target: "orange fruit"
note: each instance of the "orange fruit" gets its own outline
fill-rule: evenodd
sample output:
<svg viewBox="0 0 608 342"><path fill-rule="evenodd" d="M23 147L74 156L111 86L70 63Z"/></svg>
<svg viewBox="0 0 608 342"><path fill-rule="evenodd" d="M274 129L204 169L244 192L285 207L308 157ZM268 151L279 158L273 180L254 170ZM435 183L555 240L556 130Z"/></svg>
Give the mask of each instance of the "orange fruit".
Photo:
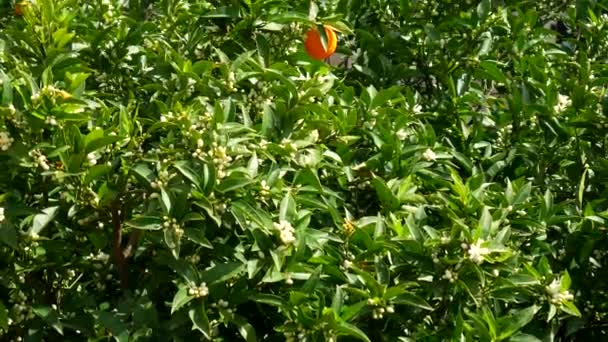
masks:
<svg viewBox="0 0 608 342"><path fill-rule="evenodd" d="M319 60L322 60L330 56L335 52L337 45L337 37L335 31L331 28L326 25L324 26L327 39L327 49L324 49L319 32L316 28L310 29L306 34L306 38L304 43L307 53L312 57Z"/></svg>
<svg viewBox="0 0 608 342"><path fill-rule="evenodd" d="M15 4L15 10L14 8L15 15L20 16L21 16L24 14L25 10L25 8L30 6L30 3L26 1L22 1L20 2Z"/></svg>

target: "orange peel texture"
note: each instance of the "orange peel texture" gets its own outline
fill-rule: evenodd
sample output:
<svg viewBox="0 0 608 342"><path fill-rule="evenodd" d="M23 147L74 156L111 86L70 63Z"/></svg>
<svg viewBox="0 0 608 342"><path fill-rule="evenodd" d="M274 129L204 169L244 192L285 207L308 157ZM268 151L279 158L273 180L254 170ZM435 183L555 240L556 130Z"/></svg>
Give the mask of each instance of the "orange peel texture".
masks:
<svg viewBox="0 0 608 342"><path fill-rule="evenodd" d="M322 60L330 56L335 52L337 45L337 37L335 31L328 26L324 26L327 39L327 49L324 49L321 40L320 34L316 28L310 29L306 34L306 38L304 43L307 53L313 58L318 60Z"/></svg>

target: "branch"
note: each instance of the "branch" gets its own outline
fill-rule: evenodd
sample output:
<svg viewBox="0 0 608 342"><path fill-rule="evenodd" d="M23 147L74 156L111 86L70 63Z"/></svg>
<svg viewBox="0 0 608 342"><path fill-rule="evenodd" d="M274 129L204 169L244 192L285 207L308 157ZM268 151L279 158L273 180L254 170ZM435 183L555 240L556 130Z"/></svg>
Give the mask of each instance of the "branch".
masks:
<svg viewBox="0 0 608 342"><path fill-rule="evenodd" d="M141 235L141 230L137 230L135 231L129 235L129 239L127 243L127 244L123 250L123 255L125 259L127 259L133 255L134 249L136 246Z"/></svg>
<svg viewBox="0 0 608 342"><path fill-rule="evenodd" d="M128 286L128 274L126 262L123 253L121 243L122 245L122 222L117 205L113 203L111 210L112 221L113 227L113 236L112 240L113 254L115 264L118 271L121 287L125 290Z"/></svg>

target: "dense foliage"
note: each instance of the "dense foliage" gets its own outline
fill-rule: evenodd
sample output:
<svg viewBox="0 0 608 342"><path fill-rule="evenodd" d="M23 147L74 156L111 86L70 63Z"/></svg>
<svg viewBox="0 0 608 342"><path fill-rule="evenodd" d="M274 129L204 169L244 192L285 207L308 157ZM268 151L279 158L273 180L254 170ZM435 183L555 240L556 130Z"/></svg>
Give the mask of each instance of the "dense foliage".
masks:
<svg viewBox="0 0 608 342"><path fill-rule="evenodd" d="M129 0L38 0L22 2L16 14L13 1L2 1L0 15L0 340L31 341L186 341L201 340L228 341L535 341L602 340L608 336L608 240L606 236L608 186L608 9L602 1L464 1L329 0L316 2L269 0ZM309 58L303 50L302 37L309 28L326 23L338 29L340 61L329 64Z"/></svg>

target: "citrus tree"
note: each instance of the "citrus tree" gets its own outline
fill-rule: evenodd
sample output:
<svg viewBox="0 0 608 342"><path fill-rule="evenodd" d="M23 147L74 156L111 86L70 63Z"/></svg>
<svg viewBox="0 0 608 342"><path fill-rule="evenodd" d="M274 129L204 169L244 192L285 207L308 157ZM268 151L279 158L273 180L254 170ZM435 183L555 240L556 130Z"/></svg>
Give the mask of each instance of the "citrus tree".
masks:
<svg viewBox="0 0 608 342"><path fill-rule="evenodd" d="M608 47L608 7L597 1L442 1L350 0L309 2L270 0L216 1L193 0L131 1L28 0L21 2L3 1L0 12L0 338L15 341L115 341L198 340L229 341L561 341L606 338L607 243L608 99L606 91Z"/></svg>

